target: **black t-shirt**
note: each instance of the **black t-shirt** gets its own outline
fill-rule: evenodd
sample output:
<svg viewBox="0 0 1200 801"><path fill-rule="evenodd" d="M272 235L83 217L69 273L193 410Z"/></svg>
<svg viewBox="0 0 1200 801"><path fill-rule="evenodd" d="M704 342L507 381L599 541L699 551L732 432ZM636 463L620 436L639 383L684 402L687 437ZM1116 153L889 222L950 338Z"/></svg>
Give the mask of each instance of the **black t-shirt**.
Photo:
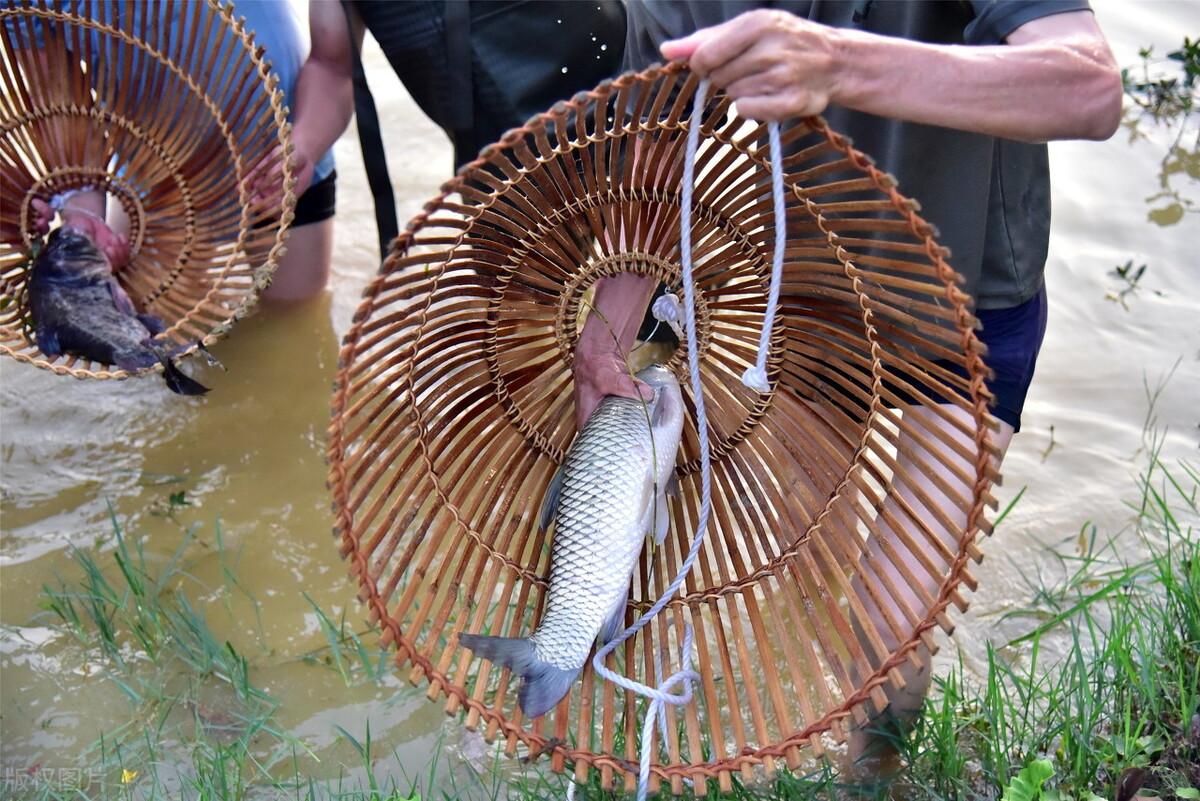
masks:
<svg viewBox="0 0 1200 801"><path fill-rule="evenodd" d="M965 287L980 308L1008 308L1028 300L1040 290L1048 246L1050 215L1049 171L1046 147L932 126L894 120L832 106L823 114L829 123L898 180L900 192L921 202L922 215L939 229L939 243L951 249L951 265L965 277ZM1086 0L926 0L859 2L832 0L698 0L630 0L625 67L638 70L660 60L660 43L720 23L755 8L777 8L820 23L928 43L980 45L999 44L1014 30L1029 21L1054 14L1090 8Z"/></svg>

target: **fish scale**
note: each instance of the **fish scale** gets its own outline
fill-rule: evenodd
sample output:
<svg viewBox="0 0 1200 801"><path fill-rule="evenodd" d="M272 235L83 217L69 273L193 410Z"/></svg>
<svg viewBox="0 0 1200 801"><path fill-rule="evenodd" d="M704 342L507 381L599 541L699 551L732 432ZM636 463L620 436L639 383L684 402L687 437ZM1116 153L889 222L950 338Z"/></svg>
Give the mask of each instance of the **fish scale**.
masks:
<svg viewBox="0 0 1200 801"><path fill-rule="evenodd" d="M648 532L637 530L648 500L645 477L651 468L650 429L646 409L640 401L610 396L603 400L584 428L567 459L553 538L550 585L545 614L532 639L537 657L563 669L576 667L586 660L598 632L611 611L614 595L620 594L623 601L633 569Z"/></svg>

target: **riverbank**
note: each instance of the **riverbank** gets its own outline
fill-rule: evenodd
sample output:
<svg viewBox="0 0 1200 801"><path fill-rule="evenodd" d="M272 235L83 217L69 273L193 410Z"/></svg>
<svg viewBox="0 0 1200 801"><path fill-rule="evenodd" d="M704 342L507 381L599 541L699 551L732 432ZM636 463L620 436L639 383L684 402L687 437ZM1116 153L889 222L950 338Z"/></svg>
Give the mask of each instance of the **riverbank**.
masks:
<svg viewBox="0 0 1200 801"><path fill-rule="evenodd" d="M1029 580L1024 603L1001 616L1025 632L1009 642L989 642L982 682L958 665L936 676L934 692L915 728L896 735L902 765L893 782L850 782L836 755L806 771L721 794L712 786L707 797L718 799L900 798L909 799L1061 799L1200 798L1200 475L1192 462L1161 462L1156 440L1148 440L1135 490L1130 497L1128 531L1102 531L1085 522L1069 548L1046 552L1040 575L1062 578ZM334 770L321 764L322 780L312 778L314 745L306 733L281 725L278 700L256 681L262 664L273 662L270 648L240 650L217 636L198 608L219 598L232 613L235 598L258 607L241 580L237 554L226 548L219 525L209 528L191 522L185 494L167 492L153 511L181 525L181 545L169 559L148 557L138 534L113 517L111 533L91 548L76 551L73 568L42 593L43 659L57 661L61 670L88 674L111 702L127 705L128 724L101 736L87 751L82 766L33 765L21 774L7 769L0 786L5 797L25 799L270 799L394 801L412 798L536 799L566 795L566 778L507 760L479 742L470 756L458 741L454 760L440 760L441 740L421 776L397 772L392 745L372 738L372 718L417 692L396 682L388 655L369 646L374 638L309 602L325 644L297 658L297 665L326 672L331 691L373 695L356 727L335 726L350 757ZM204 582L192 567L215 554L221 569ZM594 785L577 788L576 798L608 798ZM1132 536L1150 556L1126 561Z"/></svg>

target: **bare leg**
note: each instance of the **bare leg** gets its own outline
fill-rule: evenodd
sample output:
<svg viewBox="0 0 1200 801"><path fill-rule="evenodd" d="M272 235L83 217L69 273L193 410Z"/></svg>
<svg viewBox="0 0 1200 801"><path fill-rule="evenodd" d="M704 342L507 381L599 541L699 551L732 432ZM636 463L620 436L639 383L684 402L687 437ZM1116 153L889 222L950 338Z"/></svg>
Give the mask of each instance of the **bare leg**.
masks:
<svg viewBox="0 0 1200 801"><path fill-rule="evenodd" d="M851 588L862 599L867 615L888 649L895 649L900 643L886 622L885 612L896 620L908 620L903 605L923 615L926 606L910 580L901 573L899 562L927 594L936 596L941 582L920 564L918 557L888 523L889 518L902 526L916 526L902 507L907 505L951 551L966 522L966 513L936 485L933 475L941 476L952 488L967 494L970 490L951 470L973 470L972 463L936 440L932 431L942 431L972 450L973 442L950 422L940 418L933 409L908 407L903 417L918 424L918 430L934 445L928 451L913 437L900 432L897 475L908 477L903 481L894 480L894 490L885 500L876 527L878 534L866 540L867 555L860 560ZM922 644L916 651L924 667L919 670L906 660L899 668L907 686L899 691L886 684L890 705L884 714L877 715L866 727L853 730L849 744L850 773L860 779L888 772L895 760L895 749L887 726L912 721L918 715L930 685L930 652ZM992 437L1002 459L1012 438L1013 428L1003 421ZM880 588L886 584L896 588L899 598L881 590L885 611L863 590L866 581ZM948 520L953 529L934 518L926 505L939 506L949 511ZM959 408L946 406L956 419L970 424L969 413ZM921 545L925 535L914 535L913 545ZM945 558L934 556L932 562L943 567Z"/></svg>
<svg viewBox="0 0 1200 801"><path fill-rule="evenodd" d="M304 301L319 295L327 286L331 268L334 222L333 217L294 228L288 232L285 253L279 264L271 284L262 296L266 301L283 303Z"/></svg>

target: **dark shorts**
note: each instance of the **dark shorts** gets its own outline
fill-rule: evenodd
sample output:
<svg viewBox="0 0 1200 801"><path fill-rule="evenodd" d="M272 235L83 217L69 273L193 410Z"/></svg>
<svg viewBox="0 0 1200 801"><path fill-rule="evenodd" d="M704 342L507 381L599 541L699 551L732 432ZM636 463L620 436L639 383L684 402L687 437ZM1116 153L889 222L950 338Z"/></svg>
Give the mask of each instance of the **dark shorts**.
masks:
<svg viewBox="0 0 1200 801"><path fill-rule="evenodd" d="M336 180L337 174L335 170L323 179L311 185L297 201L295 209L295 215L292 226L297 227L326 220L334 216L336 205Z"/></svg>
<svg viewBox="0 0 1200 801"><path fill-rule="evenodd" d="M1017 306L1003 309L980 309L975 312L983 327L977 336L989 348L984 361L995 375L986 383L994 396L992 411L997 418L1011 424L1016 432L1020 430L1021 415L1047 325L1047 304L1046 289L1044 284L1038 293L1029 300Z"/></svg>
<svg viewBox="0 0 1200 801"><path fill-rule="evenodd" d="M982 326L976 336L988 347L984 362L994 375L986 383L993 396L991 411L994 416L1012 426L1015 431L1020 431L1021 415L1045 332L1047 321L1047 307L1046 290L1044 284L1036 295L1018 306L1000 309L977 309L975 313ZM951 362L938 360L938 364L954 374L967 378L967 372L964 368Z"/></svg>

